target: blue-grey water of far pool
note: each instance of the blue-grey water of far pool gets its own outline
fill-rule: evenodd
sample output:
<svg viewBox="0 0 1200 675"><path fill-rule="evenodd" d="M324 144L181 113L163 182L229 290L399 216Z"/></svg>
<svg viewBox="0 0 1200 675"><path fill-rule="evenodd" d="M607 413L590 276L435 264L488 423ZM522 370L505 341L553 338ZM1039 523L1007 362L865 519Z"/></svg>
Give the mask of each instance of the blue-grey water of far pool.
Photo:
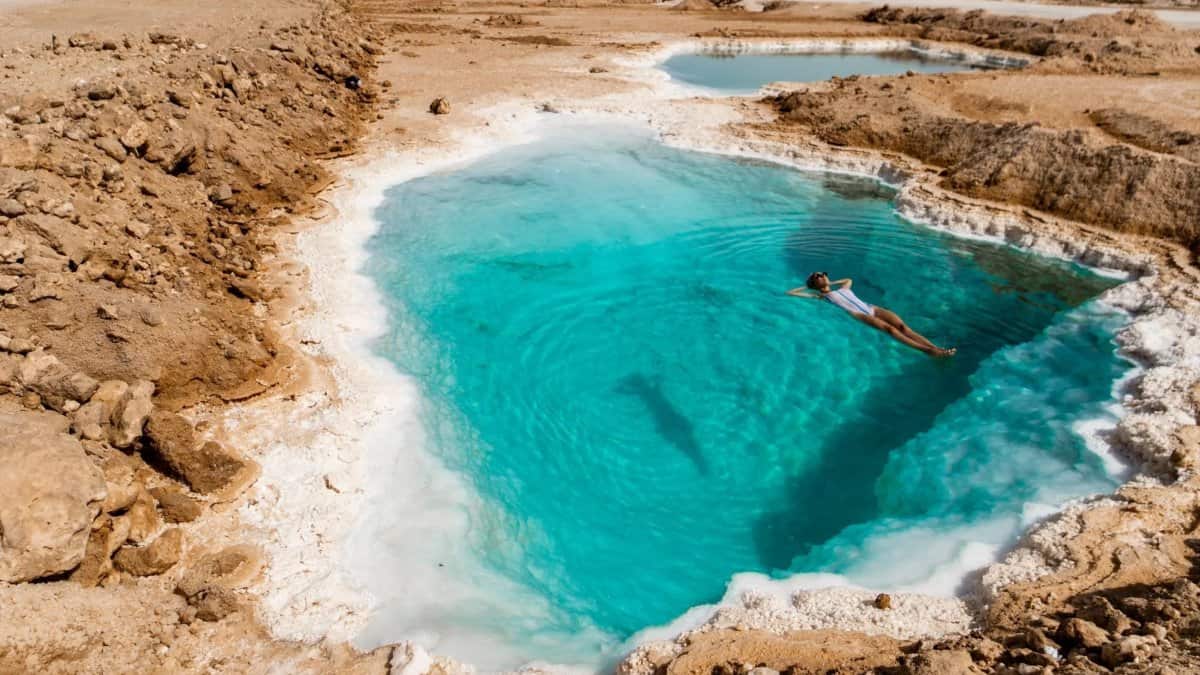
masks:
<svg viewBox="0 0 1200 675"><path fill-rule="evenodd" d="M732 94L749 94L758 91L763 85L773 82L813 82L854 75L898 75L906 72L937 73L978 69L978 65L959 59L931 57L914 51L867 53L747 53L725 54L721 53L679 54L668 58L661 66L675 81Z"/></svg>
<svg viewBox="0 0 1200 675"><path fill-rule="evenodd" d="M471 660L488 671L532 660L595 666L618 654L622 642L644 627L665 624L695 605L717 601L733 574L831 573L872 588L948 591L970 566L1013 540L1026 522L1072 497L1109 490L1115 481L1073 428L1077 420L1107 416L1114 382L1125 369L1111 338L1122 317L1089 299L1116 283L1084 269L989 243L954 238L907 222L893 211L892 190L871 181L667 148L644 134L587 126L495 153L464 168L413 179L388 190L367 268L386 298L391 329L375 348L421 384L428 450L461 476L480 499L463 532L428 531L464 542L466 553L455 559L421 560L422 542L388 543L395 473L414 471L410 465L378 466L372 512L357 537L398 567L373 571L368 586L380 602L368 634L378 642L421 634L434 651ZM784 295L816 269L852 279L862 300L891 308L934 341L960 349L954 359L931 360L862 325L831 304ZM440 566L438 588L410 588L401 565Z"/></svg>

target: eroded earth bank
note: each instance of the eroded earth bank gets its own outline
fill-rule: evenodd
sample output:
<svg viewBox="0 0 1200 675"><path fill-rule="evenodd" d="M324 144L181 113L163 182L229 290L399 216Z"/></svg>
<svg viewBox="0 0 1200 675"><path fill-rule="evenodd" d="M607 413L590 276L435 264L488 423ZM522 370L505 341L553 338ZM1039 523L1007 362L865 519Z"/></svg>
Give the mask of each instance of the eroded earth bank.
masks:
<svg viewBox="0 0 1200 675"><path fill-rule="evenodd" d="M468 667L443 659L424 661L406 644L359 653L343 641L364 618L351 602L331 613L322 590L338 533L321 514L357 504L354 477L303 468L313 457L297 452L295 474L280 475L269 439L294 432L271 426L337 415L354 400L330 372L335 351L295 333L296 316L317 315L295 235L326 226L322 194L346 167L394 149L434 161L469 137L493 135L507 120L554 114L622 115L649 122L674 143L878 174L901 183L900 211L933 225L1004 238L1015 245L1130 272L1136 277L1109 298L1132 315L1119 341L1144 370L1124 391L1125 416L1112 441L1140 473L1116 494L1074 506L1034 530L1000 562L969 579L973 621L961 635L928 635L920 598L849 595L826 607L807 598L746 598L682 637L641 647L619 667L629 673L862 672L1200 672L1200 477L1200 311L1200 163L1200 38L1137 12L1065 22L1006 19L977 13L777 4L760 13L690 1L684 10L638 4L416 1L187 3L157 0L135 9L102 0L83 10L49 1L0 13L0 500L0 672L454 672ZM1025 70L851 78L807 86L776 86L769 97L722 100L669 91L645 67L669 45L849 37L916 40L953 49L1002 50L1031 60Z"/></svg>

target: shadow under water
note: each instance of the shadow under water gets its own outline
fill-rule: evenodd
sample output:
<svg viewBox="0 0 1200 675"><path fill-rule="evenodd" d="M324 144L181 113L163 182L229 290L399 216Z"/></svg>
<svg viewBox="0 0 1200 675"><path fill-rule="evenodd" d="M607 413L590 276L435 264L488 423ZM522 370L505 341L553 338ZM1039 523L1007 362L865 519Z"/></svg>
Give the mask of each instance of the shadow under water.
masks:
<svg viewBox="0 0 1200 675"><path fill-rule="evenodd" d="M700 473L706 476L709 472L709 466L697 439L694 425L662 392L661 377L650 378L637 372L624 378L615 389L619 393L636 397L643 402L654 421L656 430L663 439L678 449L692 461Z"/></svg>

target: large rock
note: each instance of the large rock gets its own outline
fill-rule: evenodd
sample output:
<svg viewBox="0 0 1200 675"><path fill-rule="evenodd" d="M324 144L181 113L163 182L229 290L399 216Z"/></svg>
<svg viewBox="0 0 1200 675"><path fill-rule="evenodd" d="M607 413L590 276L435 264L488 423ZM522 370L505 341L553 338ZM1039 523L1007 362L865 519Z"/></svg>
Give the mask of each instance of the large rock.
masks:
<svg viewBox="0 0 1200 675"><path fill-rule="evenodd" d="M202 493L212 492L225 487L246 467L246 462L217 443L208 442L198 446L192 425L179 415L165 411L158 410L149 416L146 426L146 434L149 441L149 451L192 489Z"/></svg>
<svg viewBox="0 0 1200 675"><path fill-rule="evenodd" d="M37 412L0 413L0 503L0 582L22 582L62 573L73 569L83 560L92 524L106 495L104 478L99 468L92 463L77 440L65 433L60 416Z"/></svg>

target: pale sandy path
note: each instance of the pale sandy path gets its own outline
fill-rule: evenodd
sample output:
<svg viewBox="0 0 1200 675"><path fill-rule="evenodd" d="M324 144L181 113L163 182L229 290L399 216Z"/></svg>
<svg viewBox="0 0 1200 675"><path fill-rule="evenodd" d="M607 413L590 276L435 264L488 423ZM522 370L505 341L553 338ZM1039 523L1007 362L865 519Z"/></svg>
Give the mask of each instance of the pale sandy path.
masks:
<svg viewBox="0 0 1200 675"><path fill-rule="evenodd" d="M966 11L979 9L998 14L1024 16L1053 19L1072 19L1099 13L1113 13L1130 7L1061 5L1052 5L1000 0L890 0L872 3L864 3L859 0L826 0L825 2L812 4L858 4L866 7L884 4L894 7L917 7L959 9ZM1200 29L1200 10L1177 10L1151 9L1159 18L1179 28L1188 29Z"/></svg>

